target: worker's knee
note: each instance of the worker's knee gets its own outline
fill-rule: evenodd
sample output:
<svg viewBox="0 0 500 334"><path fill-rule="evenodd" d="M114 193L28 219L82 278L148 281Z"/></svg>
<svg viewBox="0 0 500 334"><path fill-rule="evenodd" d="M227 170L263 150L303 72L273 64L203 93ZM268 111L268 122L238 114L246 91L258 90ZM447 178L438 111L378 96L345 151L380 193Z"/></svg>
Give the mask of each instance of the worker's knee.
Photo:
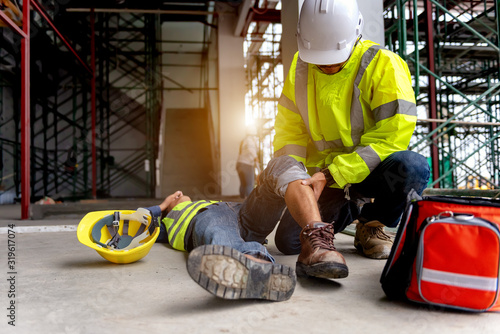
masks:
<svg viewBox="0 0 500 334"><path fill-rule="evenodd" d="M276 236L275 237L275 243L278 250L285 255L293 255L300 254L301 250L301 245L300 241L296 240L292 240L286 239Z"/></svg>
<svg viewBox="0 0 500 334"><path fill-rule="evenodd" d="M403 176L406 181L407 189L411 188L415 189L420 194L426 186L429 180L430 170L429 165L426 158L419 154L415 152L409 151L403 151L395 153L391 156L398 165L398 173Z"/></svg>
<svg viewBox="0 0 500 334"><path fill-rule="evenodd" d="M304 165L296 160L289 156L281 156L271 160L265 170L260 176L260 183L269 187L276 194L282 197L284 197L289 183L298 180L306 179L310 177Z"/></svg>
<svg viewBox="0 0 500 334"><path fill-rule="evenodd" d="M300 238L301 228L295 221L287 209L282 216L279 224L275 234L275 244L279 251L286 255L290 255L299 254L301 250L301 245Z"/></svg>
<svg viewBox="0 0 500 334"><path fill-rule="evenodd" d="M426 158L420 154L412 151L402 151L394 153L391 157L394 161L398 163L402 172L407 174L417 172L424 173L429 170L429 165Z"/></svg>

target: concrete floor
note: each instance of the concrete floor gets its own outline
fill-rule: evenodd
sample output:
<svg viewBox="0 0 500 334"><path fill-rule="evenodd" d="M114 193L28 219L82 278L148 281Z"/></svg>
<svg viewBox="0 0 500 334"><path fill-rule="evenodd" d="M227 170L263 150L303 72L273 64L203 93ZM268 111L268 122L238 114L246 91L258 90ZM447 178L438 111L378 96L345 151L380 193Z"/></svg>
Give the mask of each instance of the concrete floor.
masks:
<svg viewBox="0 0 500 334"><path fill-rule="evenodd" d="M233 301L218 299L207 292L191 280L185 268L186 254L157 243L148 255L140 261L129 265L117 265L107 262L93 250L79 243L76 234L78 218L19 221L20 207L13 206L0 206L0 261L2 272L0 287L1 333L167 333L383 333L387 334L420 333L500 333L500 313L475 314L450 311L437 311L422 306L389 301L384 296L379 280L385 261L367 259L357 254L353 246L353 236L342 234L337 236L336 246L345 257L350 269L349 277L341 280L299 279L294 294L290 300L281 302L239 300ZM7 224L16 224L15 247L15 298L8 298L10 271L7 267ZM295 266L296 256L281 256L272 243L268 248L280 263ZM16 327L8 326L10 300L15 300Z"/></svg>

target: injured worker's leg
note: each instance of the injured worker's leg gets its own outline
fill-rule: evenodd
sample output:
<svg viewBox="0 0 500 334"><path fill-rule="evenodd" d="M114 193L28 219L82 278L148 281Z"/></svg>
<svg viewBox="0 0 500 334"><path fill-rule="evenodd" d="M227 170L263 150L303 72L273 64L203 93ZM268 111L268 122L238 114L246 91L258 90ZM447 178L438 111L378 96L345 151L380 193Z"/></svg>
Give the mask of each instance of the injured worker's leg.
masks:
<svg viewBox="0 0 500 334"><path fill-rule="evenodd" d="M260 184L243 203L239 214L242 236L245 241L255 241L263 243L268 235L272 232L279 220L284 208L287 207L298 226L297 233L300 238L301 250L297 263L297 274L326 278L342 278L348 276L348 269L342 255L337 252L333 244L334 237L332 224L322 222L315 195L313 189L309 186L302 184L302 180L310 178L304 165L291 157L287 156L281 156L271 160L266 168L260 176ZM293 243L297 240L292 234L288 233ZM281 241L286 244L286 239Z"/></svg>
<svg viewBox="0 0 500 334"><path fill-rule="evenodd" d="M301 252L298 257L296 265L296 271L298 276L311 276L323 278L343 278L348 276L348 268L342 255L338 252L334 246L334 230L332 224L322 222L318 206L312 188L301 184L301 180L297 180L289 183L285 195L285 201L292 216L302 229L300 234Z"/></svg>

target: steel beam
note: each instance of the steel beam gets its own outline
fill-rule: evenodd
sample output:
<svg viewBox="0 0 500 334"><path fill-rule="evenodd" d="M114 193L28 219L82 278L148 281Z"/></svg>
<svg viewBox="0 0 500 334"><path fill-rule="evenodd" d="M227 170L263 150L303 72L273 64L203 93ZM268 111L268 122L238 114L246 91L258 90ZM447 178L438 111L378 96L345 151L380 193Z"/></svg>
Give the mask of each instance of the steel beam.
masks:
<svg viewBox="0 0 500 334"><path fill-rule="evenodd" d="M50 17L46 12L42 5L39 4L37 0L30 0L31 4L34 8L42 17L49 25L54 31L58 37L59 37L69 50L77 59L81 64L88 72L92 74L91 70L88 66L86 62L84 62L71 44L60 31L59 31Z"/></svg>
<svg viewBox="0 0 500 334"><path fill-rule="evenodd" d="M121 13L144 14L162 14L179 15L200 16L211 15L215 15L218 13L214 11L188 10L175 10L153 9L127 8L67 8L66 11L69 12L91 12L93 11L97 13Z"/></svg>
<svg viewBox="0 0 500 334"><path fill-rule="evenodd" d="M91 146L92 154L92 195L94 199L97 198L97 165L96 142L96 68L95 45L95 13L92 8L90 16L91 36L91 75L92 73L91 82L91 124L92 142Z"/></svg>
<svg viewBox="0 0 500 334"><path fill-rule="evenodd" d="M431 0L425 0L426 24L426 35L428 58L428 62L429 70L433 73L435 73L435 61L433 27L432 8L432 4ZM429 84L429 92L428 96L429 100L429 117L433 119L438 119L437 110L436 85L436 79L431 75L428 76ZM436 134L432 134L431 156L432 170L432 177L434 181L438 180L440 175L439 164L439 157L438 144L436 140ZM432 133L436 128L436 123L430 123L430 129ZM439 188L439 183L434 183L434 188Z"/></svg>
<svg viewBox="0 0 500 334"><path fill-rule="evenodd" d="M24 31L19 28L4 12L0 10L0 19L2 19L9 27L20 35L24 38L28 37L27 36Z"/></svg>
<svg viewBox="0 0 500 334"><path fill-rule="evenodd" d="M24 37L21 41L21 195L21 219L25 220L30 218L29 210L31 194L30 189L30 153L30 133L31 129L30 118L30 35L30 5L23 5L23 29Z"/></svg>

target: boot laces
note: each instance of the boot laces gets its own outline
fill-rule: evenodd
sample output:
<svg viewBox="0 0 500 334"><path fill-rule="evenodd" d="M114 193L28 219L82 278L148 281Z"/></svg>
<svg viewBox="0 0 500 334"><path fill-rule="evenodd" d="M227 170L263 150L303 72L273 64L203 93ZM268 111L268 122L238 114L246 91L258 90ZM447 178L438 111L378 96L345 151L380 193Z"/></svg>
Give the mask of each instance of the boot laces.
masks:
<svg viewBox="0 0 500 334"><path fill-rule="evenodd" d="M390 240L390 236L385 233L384 231L384 227L382 226L378 226L374 227L370 226L366 226L368 232L370 236L371 237L375 237L376 239L385 240Z"/></svg>
<svg viewBox="0 0 500 334"><path fill-rule="evenodd" d="M316 228L312 227L307 229L303 232L308 238L311 244L313 249L317 248L333 250L335 251L337 249L334 246L334 232L332 224L329 224L323 227L318 227Z"/></svg>

